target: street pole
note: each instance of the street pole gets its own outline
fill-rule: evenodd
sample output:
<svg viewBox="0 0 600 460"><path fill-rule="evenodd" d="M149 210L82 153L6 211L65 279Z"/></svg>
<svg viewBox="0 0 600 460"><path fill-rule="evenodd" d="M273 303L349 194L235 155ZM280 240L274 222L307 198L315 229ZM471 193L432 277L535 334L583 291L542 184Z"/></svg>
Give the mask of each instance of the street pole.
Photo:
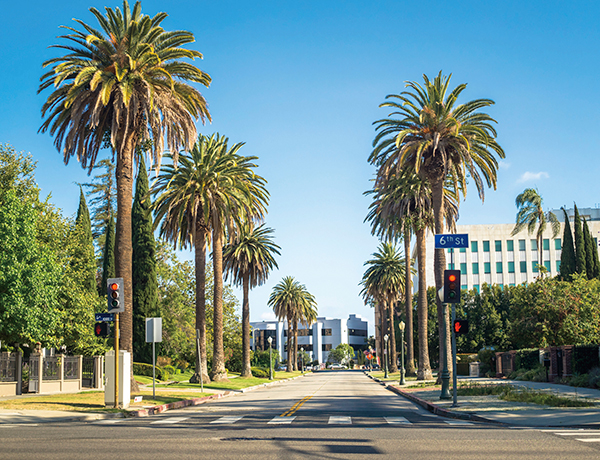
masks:
<svg viewBox="0 0 600 460"><path fill-rule="evenodd" d="M452 407L458 407L457 400L457 377L456 354L456 337L455 332L453 327L452 330L451 336L452 342L452 358L453 380L453 402ZM453 302L452 307L452 319L451 324L454 324L454 320L456 319L456 314L455 305Z"/></svg>
<svg viewBox="0 0 600 460"><path fill-rule="evenodd" d="M301 347L301 374L305 373L304 372L304 368L303 357L304 349L305 348Z"/></svg>
<svg viewBox="0 0 600 460"><path fill-rule="evenodd" d="M269 380L273 380L273 376L272 357L272 337L268 337L269 349L269 355L270 371L270 375Z"/></svg>
<svg viewBox="0 0 600 460"><path fill-rule="evenodd" d="M447 364L447 335L446 320L447 304L443 303L443 320L440 329L443 330L443 339L442 356L443 362L441 379L442 381L442 385L440 397L441 400L450 399L452 398L449 392L449 386L450 376Z"/></svg>
<svg viewBox="0 0 600 460"><path fill-rule="evenodd" d="M155 350L155 342L153 339L152 346L152 350L153 358L152 356L153 366L153 398L154 402L156 400L155 395L155 385L156 381L155 372L156 367Z"/></svg>
<svg viewBox="0 0 600 460"><path fill-rule="evenodd" d="M119 315L118 311L115 315L115 337L114 341L115 351L115 402L114 407L119 409L119 347Z"/></svg>
<svg viewBox="0 0 600 460"><path fill-rule="evenodd" d="M384 378L388 378L388 341L389 337L386 333L386 335L384 335L385 346L384 351L385 371Z"/></svg>
<svg viewBox="0 0 600 460"><path fill-rule="evenodd" d="M405 323L401 320L399 327L400 325L401 337L401 370L400 385L405 385L405 377L404 356L405 351L404 344L404 337Z"/></svg>
<svg viewBox="0 0 600 460"><path fill-rule="evenodd" d="M201 353L200 342L200 333L199 329L196 329L196 340L199 368L200 369L195 372L199 373L200 377L201 387L201 391L203 394L203 378L202 367L202 363L201 359L202 359Z"/></svg>

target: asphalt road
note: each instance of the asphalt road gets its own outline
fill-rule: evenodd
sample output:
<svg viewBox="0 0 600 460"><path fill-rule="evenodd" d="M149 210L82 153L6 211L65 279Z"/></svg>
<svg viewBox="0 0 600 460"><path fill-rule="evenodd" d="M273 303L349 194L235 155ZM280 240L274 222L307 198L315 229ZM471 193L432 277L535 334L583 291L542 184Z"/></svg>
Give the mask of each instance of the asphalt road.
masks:
<svg viewBox="0 0 600 460"><path fill-rule="evenodd" d="M0 459L14 460L129 459L338 459L474 459L575 459L579 460L600 459L600 431L515 429L480 423L467 423L435 416L410 402L388 391L359 372L336 371L315 374L286 383L234 396L199 406L173 411L147 418L115 419L91 422L65 422L0 424Z"/></svg>

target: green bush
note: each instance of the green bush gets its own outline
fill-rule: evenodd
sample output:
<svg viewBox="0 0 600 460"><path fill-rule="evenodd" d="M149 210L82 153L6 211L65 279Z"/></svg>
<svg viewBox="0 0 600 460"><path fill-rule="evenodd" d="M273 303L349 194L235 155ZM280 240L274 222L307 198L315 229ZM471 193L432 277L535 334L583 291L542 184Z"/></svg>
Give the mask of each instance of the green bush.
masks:
<svg viewBox="0 0 600 460"><path fill-rule="evenodd" d="M529 349L522 349L517 351L515 355L515 370L523 369L528 370L534 369L539 366L539 349L535 348L531 348Z"/></svg>
<svg viewBox="0 0 600 460"><path fill-rule="evenodd" d="M516 372L518 375L514 378L517 380L531 381L538 382L546 382L546 370L545 366L537 364L539 365L535 369L526 370L522 369Z"/></svg>
<svg viewBox="0 0 600 460"><path fill-rule="evenodd" d="M270 373L269 369L262 368L256 367L251 367L251 370L253 377L258 378L269 378L270 374Z"/></svg>
<svg viewBox="0 0 600 460"><path fill-rule="evenodd" d="M137 363L133 362L133 373L136 375L140 375L149 377L153 377L153 368L151 364L143 363ZM157 365L156 368L156 379L163 381L169 380L170 375L168 371Z"/></svg>
<svg viewBox="0 0 600 460"><path fill-rule="evenodd" d="M177 373L177 369L174 366L170 365L164 365L166 366L162 366L164 371L167 371L169 375L173 375Z"/></svg>
<svg viewBox="0 0 600 460"><path fill-rule="evenodd" d="M578 345L573 348L573 357L572 359L573 373L583 374L589 372L592 368L600 366L599 349L598 345Z"/></svg>
<svg viewBox="0 0 600 460"><path fill-rule="evenodd" d="M480 369L480 373L489 376L495 376L496 372L495 363L495 351L493 347L483 347L477 354L478 358L481 363Z"/></svg>

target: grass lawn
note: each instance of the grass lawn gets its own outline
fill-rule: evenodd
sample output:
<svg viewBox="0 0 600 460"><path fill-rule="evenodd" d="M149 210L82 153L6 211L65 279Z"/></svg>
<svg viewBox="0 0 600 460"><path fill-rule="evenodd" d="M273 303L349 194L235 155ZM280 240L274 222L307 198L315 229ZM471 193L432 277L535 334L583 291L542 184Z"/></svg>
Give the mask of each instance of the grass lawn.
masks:
<svg viewBox="0 0 600 460"><path fill-rule="evenodd" d="M387 381L399 381L401 377L400 372L394 373L388 373L388 378L384 378L386 372L382 371L372 371L374 372L370 372L370 375L375 378L379 378L380 380ZM416 381L416 377L414 376L405 376L405 381L408 382Z"/></svg>
<svg viewBox="0 0 600 460"><path fill-rule="evenodd" d="M204 386L205 389L229 390L239 390L269 382L269 379L261 378L246 378L238 377L229 381L205 383ZM174 390L178 388L186 388L199 389L201 384L191 384L188 382L180 382L182 383L161 384L156 387L167 388ZM301 371L297 371L293 372L274 372L274 381L283 380L301 375Z"/></svg>

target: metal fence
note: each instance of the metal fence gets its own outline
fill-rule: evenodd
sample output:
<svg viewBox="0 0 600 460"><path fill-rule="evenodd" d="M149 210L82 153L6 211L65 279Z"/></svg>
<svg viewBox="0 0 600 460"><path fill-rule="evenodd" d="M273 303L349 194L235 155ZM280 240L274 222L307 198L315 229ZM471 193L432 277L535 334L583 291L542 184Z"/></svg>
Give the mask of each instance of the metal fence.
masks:
<svg viewBox="0 0 600 460"><path fill-rule="evenodd" d="M79 356L64 356L64 380L75 380L79 379Z"/></svg>
<svg viewBox="0 0 600 460"><path fill-rule="evenodd" d="M0 353L0 382L13 382L17 381L17 358L16 354L10 353Z"/></svg>
<svg viewBox="0 0 600 460"><path fill-rule="evenodd" d="M57 356L53 357L45 357L43 360L43 373L42 371L43 380L47 381L52 380L61 380L60 371L60 365L59 361L61 358Z"/></svg>
<svg viewBox="0 0 600 460"><path fill-rule="evenodd" d="M95 357L84 357L82 360L82 386L84 387L93 388L95 381L95 367L94 369L95 361Z"/></svg>

